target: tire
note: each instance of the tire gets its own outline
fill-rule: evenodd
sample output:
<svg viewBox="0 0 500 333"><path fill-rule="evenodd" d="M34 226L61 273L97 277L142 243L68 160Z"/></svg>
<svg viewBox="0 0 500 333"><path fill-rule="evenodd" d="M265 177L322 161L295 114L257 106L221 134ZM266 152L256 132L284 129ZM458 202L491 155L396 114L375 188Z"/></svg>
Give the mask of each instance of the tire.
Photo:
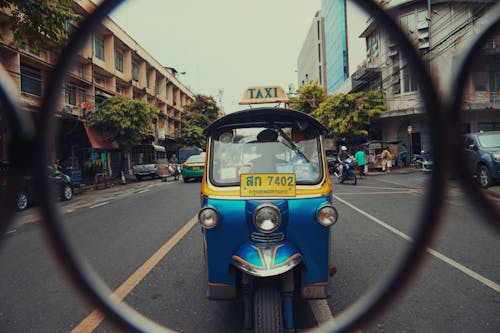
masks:
<svg viewBox="0 0 500 333"><path fill-rule="evenodd" d="M283 323L282 304L279 289L273 284L258 284L255 286L254 301L254 333L279 333L283 332Z"/></svg>
<svg viewBox="0 0 500 333"><path fill-rule="evenodd" d="M140 175L136 175L136 179L139 181L143 180L142 179L142 176Z"/></svg>
<svg viewBox="0 0 500 333"><path fill-rule="evenodd" d="M166 182L167 181L167 177L161 177L162 182Z"/></svg>
<svg viewBox="0 0 500 333"><path fill-rule="evenodd" d="M351 180L352 185L356 185L357 183L357 176L358 175L354 174L350 176L352 177Z"/></svg>
<svg viewBox="0 0 500 333"><path fill-rule="evenodd" d="M183 180L186 184L189 180L189 178L183 178Z"/></svg>
<svg viewBox="0 0 500 333"><path fill-rule="evenodd" d="M69 184L65 184L63 187L61 195L61 199L64 201L68 201L72 199L73 195L73 189Z"/></svg>
<svg viewBox="0 0 500 333"><path fill-rule="evenodd" d="M26 209L27 208L29 204L29 200L27 195L26 192L22 191L20 191L19 193L18 191L16 202L16 207L18 211L22 211Z"/></svg>
<svg viewBox="0 0 500 333"><path fill-rule="evenodd" d="M478 169L478 178L479 184L482 188L486 188L490 186L491 186L491 176L489 170L485 165L481 165Z"/></svg>

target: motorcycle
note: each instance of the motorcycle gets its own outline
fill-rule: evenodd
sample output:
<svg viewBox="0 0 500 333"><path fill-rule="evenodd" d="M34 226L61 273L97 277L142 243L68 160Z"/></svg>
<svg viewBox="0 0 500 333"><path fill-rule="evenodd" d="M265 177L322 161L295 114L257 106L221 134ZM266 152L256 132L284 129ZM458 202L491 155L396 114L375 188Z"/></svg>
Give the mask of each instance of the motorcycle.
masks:
<svg viewBox="0 0 500 333"><path fill-rule="evenodd" d="M330 277L337 270L332 265L330 249L332 233L330 228L336 223L338 216L331 194L331 187L322 135L326 133L326 129L318 122L306 114L288 109L273 108L254 108L228 114L218 119L206 128L204 133L207 137L207 156L201 186L201 209L198 214L198 220L201 226L208 279L206 297L210 299L241 299L243 307L243 329L255 332L281 332L294 330L293 304L295 299L326 299L328 295L328 285Z"/></svg>
<svg viewBox="0 0 500 333"><path fill-rule="evenodd" d="M422 149L421 154L414 154L412 158L412 163L415 167L420 169L425 172L429 172L432 171L433 164L432 157L430 153L425 153Z"/></svg>
<svg viewBox="0 0 500 333"><path fill-rule="evenodd" d="M348 158L343 161L343 165L337 160L331 161L329 164L329 168L330 172L336 179L338 184L341 184L347 181L350 181L352 185L357 185L356 162L353 158Z"/></svg>
<svg viewBox="0 0 500 333"><path fill-rule="evenodd" d="M171 163L166 166L167 167L162 167L160 170L160 177L163 182L166 182L169 177L171 177L175 179L173 180L178 180L181 173L181 171L180 164L175 164Z"/></svg>

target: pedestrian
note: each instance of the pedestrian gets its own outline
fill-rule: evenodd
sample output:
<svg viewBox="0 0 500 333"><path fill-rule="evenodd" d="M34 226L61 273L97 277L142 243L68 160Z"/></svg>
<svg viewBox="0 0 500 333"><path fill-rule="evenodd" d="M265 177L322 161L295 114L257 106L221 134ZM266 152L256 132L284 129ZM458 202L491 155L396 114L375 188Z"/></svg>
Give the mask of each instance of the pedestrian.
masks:
<svg viewBox="0 0 500 333"><path fill-rule="evenodd" d="M386 147L382 153L381 155L382 161L382 171L390 173L392 168L392 161L393 157L390 151L389 147Z"/></svg>
<svg viewBox="0 0 500 333"><path fill-rule="evenodd" d="M354 158L356 159L358 166L360 179L362 179L366 176L365 172L366 170L365 169L367 165L367 156L365 152L361 148L355 153Z"/></svg>
<svg viewBox="0 0 500 333"><path fill-rule="evenodd" d="M405 167L406 167L407 163L408 151L407 145L405 144L403 144L401 149L400 160L402 162L402 166Z"/></svg>

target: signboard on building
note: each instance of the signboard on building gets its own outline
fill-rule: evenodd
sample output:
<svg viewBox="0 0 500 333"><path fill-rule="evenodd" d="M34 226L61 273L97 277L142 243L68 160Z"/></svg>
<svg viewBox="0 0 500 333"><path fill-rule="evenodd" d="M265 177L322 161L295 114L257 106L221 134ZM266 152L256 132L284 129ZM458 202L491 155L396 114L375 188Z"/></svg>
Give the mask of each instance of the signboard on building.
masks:
<svg viewBox="0 0 500 333"><path fill-rule="evenodd" d="M241 105L257 104L276 103L283 103L288 104L290 101L283 88L279 86L256 86L254 87L250 87L245 90L242 100L238 103Z"/></svg>

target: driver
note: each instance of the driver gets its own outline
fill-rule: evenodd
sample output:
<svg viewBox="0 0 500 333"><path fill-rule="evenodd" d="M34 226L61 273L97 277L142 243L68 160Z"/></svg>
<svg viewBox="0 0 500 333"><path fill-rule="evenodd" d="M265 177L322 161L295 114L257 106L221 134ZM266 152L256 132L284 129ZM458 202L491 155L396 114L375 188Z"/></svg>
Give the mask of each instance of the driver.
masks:
<svg viewBox="0 0 500 333"><path fill-rule="evenodd" d="M278 140L278 133L273 129L263 129L257 136L257 152L260 156L250 161L252 165L250 172L253 173L273 173L277 172L276 164L287 162L275 156L281 152Z"/></svg>

